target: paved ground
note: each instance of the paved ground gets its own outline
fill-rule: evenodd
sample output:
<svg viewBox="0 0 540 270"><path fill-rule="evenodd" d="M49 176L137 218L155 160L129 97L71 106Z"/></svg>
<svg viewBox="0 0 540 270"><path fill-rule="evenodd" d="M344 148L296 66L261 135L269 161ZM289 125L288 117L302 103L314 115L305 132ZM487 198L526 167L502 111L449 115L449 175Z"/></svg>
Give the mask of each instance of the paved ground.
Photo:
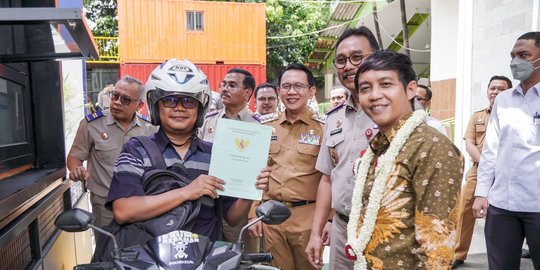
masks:
<svg viewBox="0 0 540 270"><path fill-rule="evenodd" d="M484 236L484 221L479 219L476 223L471 246L468 257L464 264L457 269L461 270L489 270L488 266ZM534 270L531 259L521 259L521 265L520 270ZM328 258L324 257L325 261L327 262ZM328 248L325 252L327 256L327 254ZM325 269L329 269L326 266Z"/></svg>
<svg viewBox="0 0 540 270"><path fill-rule="evenodd" d="M467 260L464 262L466 263L457 269L464 270L485 270L489 269L487 261L486 249L484 237L484 220L477 220L471 246ZM522 259L520 270L534 270L531 259Z"/></svg>

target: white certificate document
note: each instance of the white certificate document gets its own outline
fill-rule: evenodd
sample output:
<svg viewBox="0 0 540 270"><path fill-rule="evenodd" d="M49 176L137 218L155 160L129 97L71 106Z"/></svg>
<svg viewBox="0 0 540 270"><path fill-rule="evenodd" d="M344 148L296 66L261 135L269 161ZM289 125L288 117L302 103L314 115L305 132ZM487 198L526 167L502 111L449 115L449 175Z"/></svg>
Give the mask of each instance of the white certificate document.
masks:
<svg viewBox="0 0 540 270"><path fill-rule="evenodd" d="M216 132L214 138L210 165L209 174L225 181L224 191L218 193L221 195L252 200L261 200L263 191L255 188L256 177L267 164L272 130L273 127L239 121L226 119L218 119L216 127Z"/></svg>

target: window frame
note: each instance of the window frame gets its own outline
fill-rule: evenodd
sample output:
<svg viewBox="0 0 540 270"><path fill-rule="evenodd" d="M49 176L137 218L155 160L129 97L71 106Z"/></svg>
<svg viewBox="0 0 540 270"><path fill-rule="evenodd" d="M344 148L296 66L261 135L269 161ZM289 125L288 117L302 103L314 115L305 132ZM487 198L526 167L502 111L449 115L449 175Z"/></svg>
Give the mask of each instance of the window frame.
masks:
<svg viewBox="0 0 540 270"><path fill-rule="evenodd" d="M33 143L32 115L31 98L29 88L29 82L28 73L10 66L4 64L0 64L0 78L18 85L22 88L22 92L24 116L25 136L22 142L4 145L0 145L0 173L1 173L29 164L33 164L35 160L35 151Z"/></svg>
<svg viewBox="0 0 540 270"><path fill-rule="evenodd" d="M204 32L204 11L196 10L187 10L186 13L186 31L191 32Z"/></svg>

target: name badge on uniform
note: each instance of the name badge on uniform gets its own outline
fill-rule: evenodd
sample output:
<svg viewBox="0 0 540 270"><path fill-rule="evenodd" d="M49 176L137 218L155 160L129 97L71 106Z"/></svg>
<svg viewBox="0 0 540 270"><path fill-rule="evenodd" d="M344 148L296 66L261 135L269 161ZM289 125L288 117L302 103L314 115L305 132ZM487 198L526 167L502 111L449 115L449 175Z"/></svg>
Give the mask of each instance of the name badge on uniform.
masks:
<svg viewBox="0 0 540 270"><path fill-rule="evenodd" d="M330 136L341 133L342 132L342 128L338 128L336 129L335 129L330 132Z"/></svg>
<svg viewBox="0 0 540 270"><path fill-rule="evenodd" d="M314 130L310 130L309 133L302 133L300 138L299 142L303 144L316 145L320 145L319 143L320 139L320 135L314 135Z"/></svg>

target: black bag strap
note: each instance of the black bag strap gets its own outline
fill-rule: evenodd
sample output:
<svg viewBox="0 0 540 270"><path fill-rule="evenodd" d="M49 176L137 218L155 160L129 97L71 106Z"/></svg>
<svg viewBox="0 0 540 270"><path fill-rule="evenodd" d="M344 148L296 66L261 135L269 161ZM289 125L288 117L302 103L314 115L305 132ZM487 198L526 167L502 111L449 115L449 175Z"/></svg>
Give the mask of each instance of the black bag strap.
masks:
<svg viewBox="0 0 540 270"><path fill-rule="evenodd" d="M167 169L167 168L163 155L159 150L157 143L149 137L147 136L138 136L133 138L137 139L141 143L145 150L151 162L152 167L156 168L157 169Z"/></svg>

